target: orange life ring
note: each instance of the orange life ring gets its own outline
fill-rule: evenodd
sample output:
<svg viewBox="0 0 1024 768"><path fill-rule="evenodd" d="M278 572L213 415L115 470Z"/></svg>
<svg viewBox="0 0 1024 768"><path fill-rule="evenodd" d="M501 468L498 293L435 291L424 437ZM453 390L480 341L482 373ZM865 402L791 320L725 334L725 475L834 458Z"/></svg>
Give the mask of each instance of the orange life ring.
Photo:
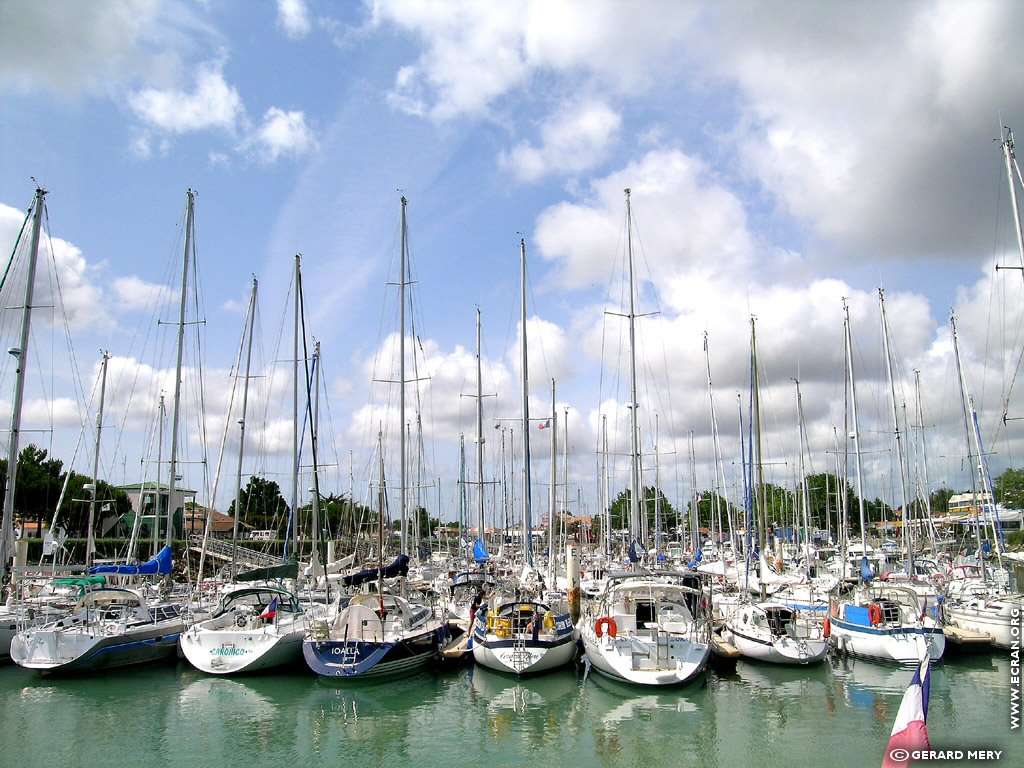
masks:
<svg viewBox="0 0 1024 768"><path fill-rule="evenodd" d="M598 638L602 638L605 634L614 639L617 635L617 625L614 619L608 616L604 616L596 620L595 625L595 633Z"/></svg>
<svg viewBox="0 0 1024 768"><path fill-rule="evenodd" d="M874 627L882 623L883 617L881 606L877 603L872 603L869 608L868 614L870 622Z"/></svg>
<svg viewBox="0 0 1024 768"><path fill-rule="evenodd" d="M829 639L831 634L831 626L830 617L826 616L824 620L823 627L823 639Z"/></svg>

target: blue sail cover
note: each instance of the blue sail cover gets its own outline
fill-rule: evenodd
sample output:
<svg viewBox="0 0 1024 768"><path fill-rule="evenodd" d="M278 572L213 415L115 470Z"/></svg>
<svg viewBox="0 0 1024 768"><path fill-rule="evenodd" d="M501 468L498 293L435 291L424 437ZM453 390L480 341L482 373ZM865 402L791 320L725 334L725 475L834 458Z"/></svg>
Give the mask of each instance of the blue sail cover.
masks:
<svg viewBox="0 0 1024 768"><path fill-rule="evenodd" d="M357 586L376 579L380 575L386 578L391 578L401 575L407 575L409 568L409 563L410 559L408 555L402 554L389 565L381 569L374 568L370 569L366 569L350 575L343 577L342 583L347 586Z"/></svg>
<svg viewBox="0 0 1024 768"><path fill-rule="evenodd" d="M870 582L874 577L874 573L868 563L867 557L863 555L861 565L861 579L865 582Z"/></svg>
<svg viewBox="0 0 1024 768"><path fill-rule="evenodd" d="M144 575L163 575L170 574L172 569L172 550L170 546L164 546L154 558L144 563L133 565L126 564L122 565L108 565L91 567L88 571L89 574Z"/></svg>
<svg viewBox="0 0 1024 768"><path fill-rule="evenodd" d="M637 550L637 543L636 539L633 539L630 544L628 557L630 562L634 564L640 562L640 555Z"/></svg>
<svg viewBox="0 0 1024 768"><path fill-rule="evenodd" d="M474 546L474 560L478 563L483 563L489 560L490 556L487 551L484 543L481 539L477 539Z"/></svg>

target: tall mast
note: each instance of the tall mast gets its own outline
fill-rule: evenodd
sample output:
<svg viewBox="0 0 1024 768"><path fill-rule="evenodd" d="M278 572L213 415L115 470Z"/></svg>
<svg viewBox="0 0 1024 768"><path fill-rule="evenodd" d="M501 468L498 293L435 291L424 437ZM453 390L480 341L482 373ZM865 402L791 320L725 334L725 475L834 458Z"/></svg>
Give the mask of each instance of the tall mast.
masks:
<svg viewBox="0 0 1024 768"><path fill-rule="evenodd" d="M521 239L520 247L521 255L521 355L523 458L523 533L527 567L533 567L533 560L531 509L532 501L531 488L528 380L526 287L526 261L525 240Z"/></svg>
<svg viewBox="0 0 1024 768"><path fill-rule="evenodd" d="M0 537L0 582L6 576L10 562L14 555L13 515L17 476L21 416L27 360L33 295L45 190L37 187L32 208L33 218L25 295L22 316L20 341L18 349L9 351L16 359L16 376L8 445L8 462Z"/></svg>
<svg viewBox="0 0 1024 768"><path fill-rule="evenodd" d="M293 352L292 381L293 385L292 420L292 504L291 508L292 534L292 550L297 558L299 550L299 533L298 504L300 496L299 479L299 369L299 337L301 302L300 296L301 254L295 254L294 260L293 289Z"/></svg>
<svg viewBox="0 0 1024 768"><path fill-rule="evenodd" d="M484 483L483 474L484 456L482 375L481 344L481 311L477 307L476 344L477 404L476 466L477 472L477 527L479 540L486 545L485 538L484 497Z"/></svg>
<svg viewBox="0 0 1024 768"><path fill-rule="evenodd" d="M320 498L318 468L318 407L314 409L314 402L318 405L319 391L320 341L314 340L314 347L312 359L312 375L307 380L307 411L309 415L310 433L310 445L312 465L311 541L311 559L312 579L316 579L321 575L320 544Z"/></svg>
<svg viewBox="0 0 1024 768"><path fill-rule="evenodd" d="M152 553L155 557L160 526L162 518L161 507L162 492L161 488L164 435L166 412L165 395L161 394L159 399L158 408L158 440L157 463L157 477L154 512L154 529L152 535Z"/></svg>
<svg viewBox="0 0 1024 768"><path fill-rule="evenodd" d="M851 429L849 434L853 442L855 465L855 472L856 490L858 501L862 548L862 555L861 578L868 581L873 575L870 571L867 560L867 549L866 520L863 487L863 478L859 437L859 422L857 412L857 402L852 352L852 334L848 304L844 298L843 305L845 319L844 328L846 362L850 399Z"/></svg>
<svg viewBox="0 0 1024 768"><path fill-rule="evenodd" d="M720 514L712 515L712 527L713 531L716 520L721 527L719 500L724 501L730 542L735 543L732 521L732 517L729 511L728 492L724 474L719 429L716 414L714 392L712 381L708 335L705 330L704 337L704 347L712 431L715 466L715 482L717 486L717 492L715 496L715 509Z"/></svg>
<svg viewBox="0 0 1024 768"><path fill-rule="evenodd" d="M407 228L406 211L407 201L404 194L401 198L401 225L399 299L400 307L399 334L399 361L400 371L399 382L400 488L399 499L400 521L400 539L401 553L408 553L406 496L407 490L407 466L405 425L406 421L406 399L405 350L406 338L405 334L406 290Z"/></svg>
<svg viewBox="0 0 1024 768"><path fill-rule="evenodd" d="M799 473L801 480L801 522L804 532L804 555L808 576L810 576L812 560L811 553L811 535L809 515L809 492L805 462L807 447L802 400L802 396L798 379L794 379L796 388L799 453Z"/></svg>
<svg viewBox="0 0 1024 768"><path fill-rule="evenodd" d="M172 541L175 506L175 492L177 480L177 454L180 411L181 375L184 343L185 313L187 297L188 273L192 246L194 215L194 192L190 188L187 192L187 202L184 249L177 340L176 363L172 409L171 439L169 469L167 528L165 536L165 546L170 546Z"/></svg>
<svg viewBox="0 0 1024 768"><path fill-rule="evenodd" d="M458 518L458 538L460 550L462 545L464 523L466 512L466 491L465 462L465 439L463 434L460 434L460 462Z"/></svg>
<svg viewBox="0 0 1024 768"><path fill-rule="evenodd" d="M890 388L890 397L891 415L893 422L901 491L902 496L901 505L903 519L902 534L903 543L907 553L907 573L913 575L913 548L914 544L913 527L908 501L906 468L896 395L896 387L893 369L890 336L884 300L884 289L879 288L878 292L883 331L883 342L887 376Z"/></svg>
<svg viewBox="0 0 1024 768"><path fill-rule="evenodd" d="M640 495L642 491L640 485L640 468L637 385L636 360L636 338L635 287L634 264L632 243L631 204L631 189L624 189L626 201L626 229L629 285L628 312L628 327L630 374L630 402L628 406L630 414L630 532L633 539L640 535L641 526Z"/></svg>
<svg viewBox="0 0 1024 768"><path fill-rule="evenodd" d="M87 542L85 564L87 568L92 565L93 556L95 549L95 527L97 495L98 489L99 455L102 424L109 354L104 350L101 361L100 384L99 402L96 420L96 435L94 447L92 483L89 505L89 512L87 530Z"/></svg>
<svg viewBox="0 0 1024 768"><path fill-rule="evenodd" d="M605 528L604 532L605 546L605 554L610 556L612 552L612 523L611 514L610 481L608 467L608 452L607 414L602 414L601 436L602 440L602 484L603 500L602 507L605 513Z"/></svg>
<svg viewBox="0 0 1024 768"><path fill-rule="evenodd" d="M563 430L562 451L563 455L562 472L563 478L562 485L564 493L564 514L560 516L558 529L561 540L559 546L560 550L564 550L564 545L567 540L568 533L567 529L568 521L567 521L569 506L569 445L568 424L569 410L568 406L563 406Z"/></svg>
<svg viewBox="0 0 1024 768"><path fill-rule="evenodd" d="M554 537L555 519L557 503L557 418L555 380L551 379L551 387L550 458L550 486L548 524L548 555L547 560L548 584L549 588L554 588L554 560L555 556Z"/></svg>
<svg viewBox="0 0 1024 768"><path fill-rule="evenodd" d="M930 536L933 548L938 537L935 528L932 513L930 494L930 484L927 457L927 443L924 434L923 412L921 394L920 370L915 368L915 411L919 433L914 445L918 447L918 454L920 461L917 477L918 494L923 502Z"/></svg>
<svg viewBox="0 0 1024 768"><path fill-rule="evenodd" d="M755 506L758 541L758 548L762 555L767 544L767 507L766 490L763 477L762 434L758 361L756 342L756 318L752 316L750 320L751 326L751 445L750 458L752 462ZM764 579L761 580L762 600L766 599Z"/></svg>
<svg viewBox="0 0 1024 768"><path fill-rule="evenodd" d="M246 364L243 382L243 391L241 407L241 414L238 420L239 428L239 445L236 478L236 496L233 520L232 539L231 580L233 581L236 574L236 552L238 536L238 528L243 488L242 483L242 468L245 440L245 427L247 412L248 386L250 377L254 318L256 304L258 281L253 277L250 299L247 315L248 331Z"/></svg>
<svg viewBox="0 0 1024 768"><path fill-rule="evenodd" d="M1002 146L1007 172L1007 178L1009 186L1011 204L1021 266L1019 266L1024 277L1024 235L1022 235L1022 226L1017 197L1017 181L1021 181L1021 174L1016 162L1012 130L1005 128ZM1014 172L1016 169L1016 182Z"/></svg>
<svg viewBox="0 0 1024 768"><path fill-rule="evenodd" d="M987 500L992 504L993 518L992 522L993 534L997 534L998 513L995 507L995 499L986 464L975 404L967 383L960 353L954 315L951 320L954 351L962 397L965 424L968 434L968 462L971 468L972 495L979 511L975 526L976 542L980 553L982 548L981 533L982 525L990 522L984 512ZM993 535L993 542L999 567L1002 568L1001 535ZM983 574L987 577L984 558L979 558ZM971 440L973 440L977 464L971 454ZM980 503L977 489L978 483L981 484Z"/></svg>

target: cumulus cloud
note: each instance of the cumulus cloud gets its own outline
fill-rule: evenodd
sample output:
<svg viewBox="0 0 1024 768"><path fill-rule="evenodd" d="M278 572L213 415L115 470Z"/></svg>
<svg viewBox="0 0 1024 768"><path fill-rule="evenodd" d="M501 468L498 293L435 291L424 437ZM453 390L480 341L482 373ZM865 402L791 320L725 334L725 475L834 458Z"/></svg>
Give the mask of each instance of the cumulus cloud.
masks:
<svg viewBox="0 0 1024 768"><path fill-rule="evenodd" d="M133 111L144 123L162 131L176 134L209 129L220 129L233 132L244 110L241 99L236 89L225 81L219 65L207 65L198 70L192 90L145 88L129 97L129 105Z"/></svg>
<svg viewBox="0 0 1024 768"><path fill-rule="evenodd" d="M304 0L278 0L278 24L290 39L299 39L309 34L311 27L307 8Z"/></svg>
<svg viewBox="0 0 1024 768"><path fill-rule="evenodd" d="M286 112L276 107L271 107L266 113L261 124L250 134L245 143L246 147L257 155L263 162L272 163L284 156L298 156L305 155L316 147L316 140L313 131L306 125L304 112L298 111Z"/></svg>
<svg viewBox="0 0 1024 768"><path fill-rule="evenodd" d="M565 73L593 73L620 92L650 82L654 73L668 62L663 58L689 26L697 10L674 3L647 4L650 13L636 13L629 5L568 0L561 2L533 0L524 4L484 5L473 3L399 2L395 0L383 0L374 4L374 20L377 24L390 23L415 35L423 44L424 50L415 63L404 65L397 74L391 96L392 104L406 111L442 120L461 115L484 116L495 100L527 84L532 76L552 69Z"/></svg>
<svg viewBox="0 0 1024 768"><path fill-rule="evenodd" d="M593 180L585 195L576 202L566 202L550 207L539 215L534 236L544 258L554 261L563 280L571 287L587 286L596 280L605 285L625 251L625 188L630 188L634 222L635 259L645 261L652 280L663 290L663 297L682 308L692 302L685 287L675 288L675 276L693 271L714 274L726 272L744 273L756 255L763 252L746 226L747 215L742 204L734 194L713 181L702 161L675 150L655 150L603 178Z"/></svg>
<svg viewBox="0 0 1024 768"><path fill-rule="evenodd" d="M112 282L112 286L119 308L130 310L152 310L164 304L176 300L176 291L166 286L150 283L135 276L115 278Z"/></svg>
<svg viewBox="0 0 1024 768"><path fill-rule="evenodd" d="M87 329L108 329L114 326L103 301L101 289L94 281L97 266L89 264L78 247L61 238L47 234L44 228L40 237L33 302L33 323L41 322L60 327L66 323L72 331ZM26 285L31 223L26 227L15 256L15 261L4 287L4 293L10 298L7 304L17 306L22 299ZM0 243L6 243L6 252L11 253L25 217L24 213L0 203Z"/></svg>
<svg viewBox="0 0 1024 768"><path fill-rule="evenodd" d="M111 95L143 58L141 48L162 5L161 0L97 0L87 3L0 3L0 49L5 53L0 59L0 85L28 91L37 88L44 88L61 96L72 96L85 92L106 92Z"/></svg>
<svg viewBox="0 0 1024 768"><path fill-rule="evenodd" d="M979 2L936 2L842 6L765 3L722 4L713 8L711 32L691 41L710 70L739 88L742 120L733 137L744 165L771 193L782 208L805 222L817 236L848 254L884 256L951 254L977 247L992 226L991 197L952 193L969 187L988 191L999 166L997 116L1024 75L1024 65L1012 52L1013 41L1004 31L1024 24L1024 9L1017 3Z"/></svg>
<svg viewBox="0 0 1024 768"><path fill-rule="evenodd" d="M621 116L607 105L598 101L569 103L542 125L539 147L524 141L510 151L502 153L499 160L501 166L511 170L522 181L535 181L548 174L577 173L590 169L604 160L622 123Z"/></svg>

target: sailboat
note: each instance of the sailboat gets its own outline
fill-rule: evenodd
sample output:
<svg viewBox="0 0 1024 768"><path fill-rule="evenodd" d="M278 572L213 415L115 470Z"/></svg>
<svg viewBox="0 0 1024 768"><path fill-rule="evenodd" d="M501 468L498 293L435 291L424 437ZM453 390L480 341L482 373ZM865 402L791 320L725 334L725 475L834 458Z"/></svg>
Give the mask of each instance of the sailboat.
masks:
<svg viewBox="0 0 1024 768"><path fill-rule="evenodd" d="M298 562L293 560L277 565L236 573L237 532L242 499L242 458L244 451L250 365L258 283L254 277L243 335L248 337L242 400L236 485L237 490L232 540L231 583L223 589L219 603L208 618L193 623L179 638L181 653L192 666L208 674L227 675L251 672L301 662L302 647L314 606L302 606L296 594L282 586L286 578L294 582L298 574ZM300 260L296 256L295 265L296 302L301 304L301 283Z"/></svg>
<svg viewBox="0 0 1024 768"><path fill-rule="evenodd" d="M92 671L172 659L176 652L178 637L184 628L187 615L186 606L180 602L150 601L145 589L102 587L83 592L70 614L54 621L19 632L11 642L11 659L20 666L49 674ZM94 574L113 574L121 576L168 576L172 568L171 548L165 546L154 559L140 565L98 566L90 570Z"/></svg>
<svg viewBox="0 0 1024 768"><path fill-rule="evenodd" d="M1019 642L1019 622L1024 610L1024 594L1010 592L996 576L994 566L979 556L978 566L960 566L953 572L960 577L947 584L946 599L942 606L942 615L950 625L992 637L992 646L1010 649L1014 641ZM966 424L972 425L968 428L968 458L982 484L981 498L993 498L973 397L969 392L960 354L955 317L951 321L954 353L957 367ZM997 562L1001 562L1001 543L998 536L994 536ZM975 528L980 550L980 529L989 522L978 519ZM972 487L977 486L972 471ZM996 512L993 508L992 513L997 522ZM989 505L981 504L983 510Z"/></svg>
<svg viewBox="0 0 1024 768"><path fill-rule="evenodd" d="M407 553L405 399L405 288L408 283L406 261L408 238L406 215L407 199L401 196L401 252L399 286L400 321L399 334L399 425L401 536L401 552L392 564L385 568L383 561L386 508L386 493L382 434L378 434L379 453L377 567L344 578L341 583L354 588L373 581L376 587L350 595L339 595L331 612L333 619L314 621L302 645L303 656L309 667L321 677L339 680L350 679L375 679L410 674L432 662L451 638L448 626L430 607L412 600L405 596L405 578L409 571L409 557ZM397 589L385 588L385 579L398 577Z"/></svg>
<svg viewBox="0 0 1024 768"><path fill-rule="evenodd" d="M642 567L638 554L641 532L639 499L641 492L639 465L639 446L635 330L636 319L630 190L626 189L626 234L629 277L629 304L628 308L630 372L630 527L632 572L609 573L600 595L584 607L580 619L580 634L587 664L599 673L614 679L647 686L679 685L698 679L704 672L711 654L710 625L704 620L700 577L694 572L650 571Z"/></svg>
<svg viewBox="0 0 1024 768"><path fill-rule="evenodd" d="M939 622L928 613L917 593L908 587L885 583L872 584L876 575L869 566L866 553L862 555L860 575L861 584L851 598L831 601L828 618L831 646L842 653L904 664L918 664L927 652L933 661L938 661L945 651L945 636ZM852 336L848 308L844 301L846 362L851 410L851 435L854 450L856 491L858 500L861 532L866 531L866 526L855 381L852 362Z"/></svg>
<svg viewBox="0 0 1024 768"><path fill-rule="evenodd" d="M472 631L473 656L476 663L493 670L518 675L530 675L555 669L569 663L575 656L577 648L577 632L569 612L568 598L548 584L550 590L542 589L533 562L532 536L530 531L531 477L529 447L529 425L526 304L526 261L525 240L520 240L521 284L522 427L524 436L524 550L526 564L519 582L493 595L488 603L477 610ZM554 555L549 546L549 582ZM552 466L557 458L552 450Z"/></svg>
<svg viewBox="0 0 1024 768"><path fill-rule="evenodd" d="M50 622L66 615L74 605L78 592L97 585L94 579L56 579L40 582L36 579L21 580L19 570L27 569L12 566L15 553L13 522L15 491L18 473L19 443L24 386L29 349L34 289L42 221L45 215L44 204L45 190L37 188L26 218L33 220L27 257L27 275L22 309L19 346L7 350L18 360L8 442L8 470L6 474L2 520L0 531L0 584L6 584L6 597L0 605L0 661L9 661L12 642L18 632ZM13 577L7 582L8 573Z"/></svg>
<svg viewBox="0 0 1024 768"><path fill-rule="evenodd" d="M171 541L173 529L169 518L164 546L151 561L140 565L132 564L95 566L88 569L88 575L115 575L129 578L139 586L97 589L83 593L70 616L19 633L12 641L11 657L19 665L49 673L78 672L117 667L175 658L180 633L185 629L190 609L188 602L161 594L152 602L141 579L152 576L169 577L172 569ZM187 192L182 277L178 323L170 466L170 487L171 513L175 495L177 444L180 407L180 395L189 266L194 246L194 193L190 188Z"/></svg>
<svg viewBox="0 0 1024 768"><path fill-rule="evenodd" d="M809 664L823 661L829 647L829 640L822 621L779 600L767 600L766 586L769 567L763 551L768 543L765 534L762 463L760 394L756 347L755 319L751 317L751 464L756 467L756 492L748 494L748 519L747 541L754 539L756 546L747 550L758 549L757 560L761 575L762 594L759 601L752 601L747 591L743 602L733 607L722 628L722 637L736 647L744 657L755 660L781 664ZM803 444L801 431L801 473L802 477ZM755 491L753 482L748 486Z"/></svg>

